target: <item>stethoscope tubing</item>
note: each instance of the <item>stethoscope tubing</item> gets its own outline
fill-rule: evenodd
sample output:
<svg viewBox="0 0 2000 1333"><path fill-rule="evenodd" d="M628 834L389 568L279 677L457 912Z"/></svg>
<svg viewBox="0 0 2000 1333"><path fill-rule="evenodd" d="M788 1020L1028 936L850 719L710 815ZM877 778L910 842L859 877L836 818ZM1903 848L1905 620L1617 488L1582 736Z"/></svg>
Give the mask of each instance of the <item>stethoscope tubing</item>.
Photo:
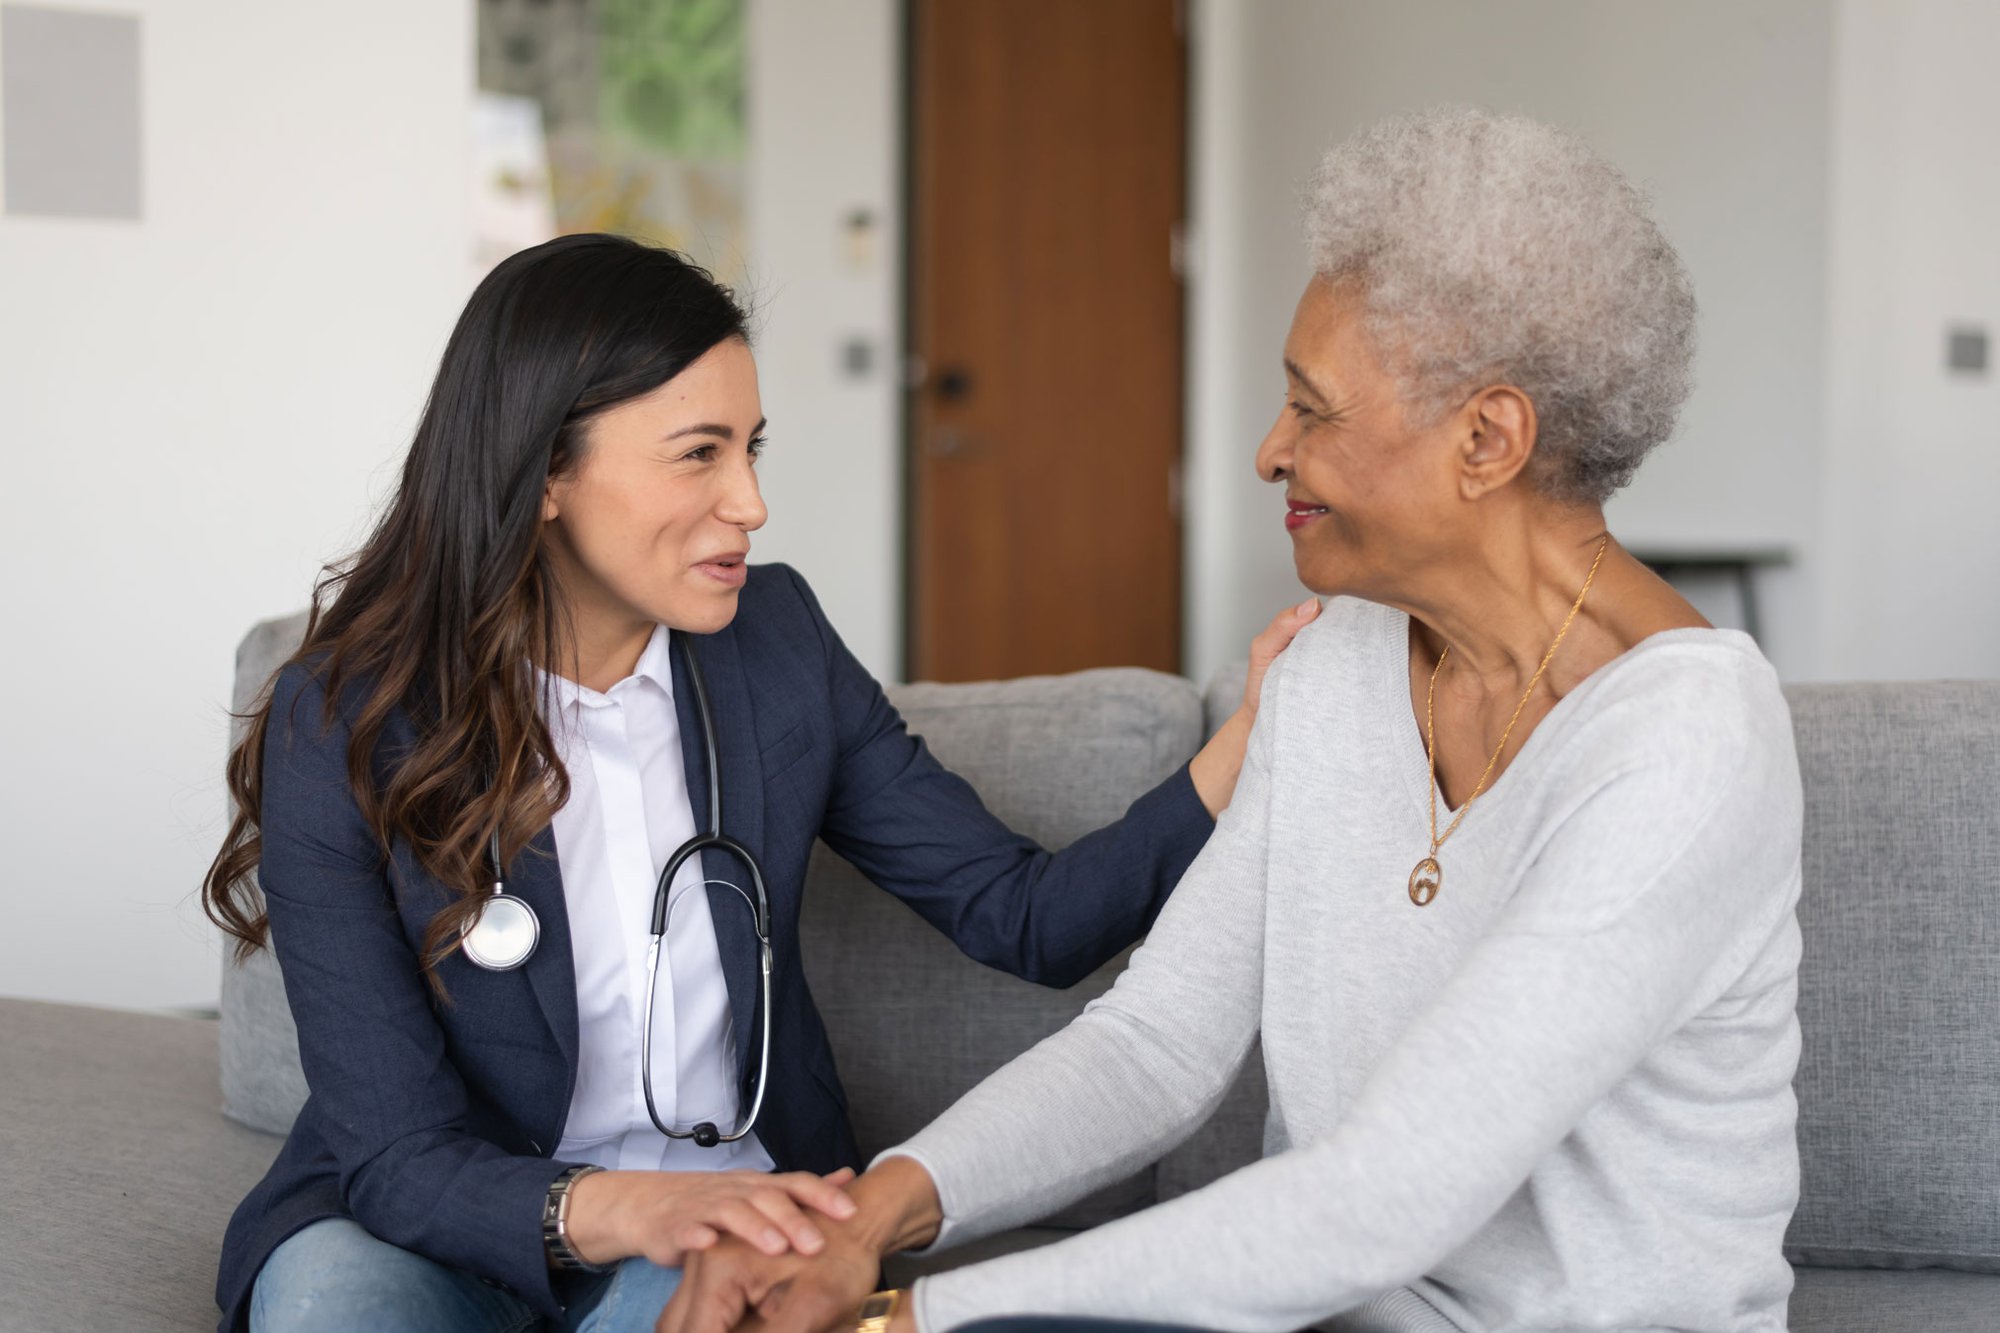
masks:
<svg viewBox="0 0 2000 1333"><path fill-rule="evenodd" d="M706 1121L687 1131L668 1126L658 1112L653 1092L651 1036L657 992L657 969L665 932L664 928L653 933L648 947L647 984L641 1046L642 1088L649 1117L658 1131L673 1139L691 1139L703 1147L735 1142L747 1136L760 1114L766 1088L771 1044L771 1014L772 958L768 938L760 931L759 1059L752 1103L733 1131L725 1134ZM703 880L698 888L721 884L749 900L740 887L726 880Z"/></svg>
<svg viewBox="0 0 2000 1333"><path fill-rule="evenodd" d="M646 1000L641 1041L642 1084L647 1112L657 1130L671 1139L692 1140L705 1148L747 1137L762 1110L768 1078L772 1039L772 955L769 898L758 861L746 846L723 832L719 755L705 677L686 635L671 631L687 667L701 729L708 786L708 829L683 842L668 859L658 878L650 923ZM742 898L751 911L760 954L759 1013L759 1054L751 1106L727 1135L707 1121L684 1131L666 1124L656 1108L652 1074L652 1037L659 957L675 901L669 898L670 887L683 864L709 849L732 856L746 868L755 896L729 880L703 879L700 887L725 886ZM523 966L539 946L540 922L530 903L506 892L498 830L489 843L495 884L478 917L461 935L461 949L469 960L486 970L503 971ZM491 923L494 927L482 941L480 932ZM502 919L491 919L497 908Z"/></svg>

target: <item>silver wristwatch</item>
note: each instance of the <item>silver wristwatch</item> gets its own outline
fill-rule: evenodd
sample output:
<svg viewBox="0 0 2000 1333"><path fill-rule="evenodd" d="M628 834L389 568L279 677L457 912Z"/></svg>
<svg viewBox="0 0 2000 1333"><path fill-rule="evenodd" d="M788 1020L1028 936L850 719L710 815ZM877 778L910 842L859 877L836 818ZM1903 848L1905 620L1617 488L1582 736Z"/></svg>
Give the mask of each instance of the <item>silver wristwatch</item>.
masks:
<svg viewBox="0 0 2000 1333"><path fill-rule="evenodd" d="M571 1244L567 1226L570 1192L575 1183L586 1175L604 1170L596 1165L580 1165L566 1169L551 1184L546 1195L542 1219L542 1238L550 1266L556 1269L598 1273L609 1271L611 1265L593 1264L581 1258Z"/></svg>

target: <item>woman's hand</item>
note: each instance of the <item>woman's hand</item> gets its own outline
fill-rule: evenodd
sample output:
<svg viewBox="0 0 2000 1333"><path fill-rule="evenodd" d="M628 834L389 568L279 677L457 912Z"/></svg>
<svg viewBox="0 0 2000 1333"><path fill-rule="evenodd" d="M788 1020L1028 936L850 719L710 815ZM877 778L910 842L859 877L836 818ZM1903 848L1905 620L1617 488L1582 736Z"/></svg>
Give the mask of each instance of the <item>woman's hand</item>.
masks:
<svg viewBox="0 0 2000 1333"><path fill-rule="evenodd" d="M1190 775L1201 801L1212 818L1218 816L1231 799L1261 695L1262 684L1269 667L1303 627L1318 615L1320 604L1316 597L1280 612L1250 644L1248 673L1242 704L1190 763Z"/></svg>
<svg viewBox="0 0 2000 1333"><path fill-rule="evenodd" d="M775 1255L756 1251L733 1237L688 1256L679 1286L657 1322L656 1333L818 1333L850 1327L865 1298L875 1289L881 1255L928 1244L937 1234L943 1218L936 1188L926 1169L910 1158L891 1157L869 1171L850 1191L859 1209L852 1219L828 1224L827 1246L813 1257L797 1251Z"/></svg>
<svg viewBox="0 0 2000 1333"><path fill-rule="evenodd" d="M808 1172L773 1174L751 1171L689 1172L609 1171L584 1174L570 1189L568 1229L572 1246L584 1261L601 1264L639 1255L662 1267L682 1267L695 1254L732 1235L762 1255L817 1254L826 1246L825 1228L808 1217L807 1208L836 1221L853 1217L857 1206L844 1190L855 1174L844 1168L824 1178Z"/></svg>
<svg viewBox="0 0 2000 1333"><path fill-rule="evenodd" d="M678 1288L656 1323L656 1333L824 1333L852 1328L856 1314L878 1281L880 1253L849 1230L843 1229L816 1255L809 1257L795 1252L777 1256L759 1253L732 1236L710 1249L689 1253Z"/></svg>
<svg viewBox="0 0 2000 1333"><path fill-rule="evenodd" d="M1322 605L1317 597L1313 597L1281 612L1252 641L1248 656L1248 671L1244 694L1239 710L1254 719L1259 704L1264 677L1274 661L1290 644L1297 634L1318 615Z"/></svg>

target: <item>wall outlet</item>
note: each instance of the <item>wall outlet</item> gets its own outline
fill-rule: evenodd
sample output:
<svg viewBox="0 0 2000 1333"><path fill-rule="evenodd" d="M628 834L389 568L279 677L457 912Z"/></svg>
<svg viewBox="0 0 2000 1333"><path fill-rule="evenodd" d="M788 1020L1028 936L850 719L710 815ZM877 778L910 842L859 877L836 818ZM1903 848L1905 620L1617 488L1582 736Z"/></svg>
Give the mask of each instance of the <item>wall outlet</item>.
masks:
<svg viewBox="0 0 2000 1333"><path fill-rule="evenodd" d="M1946 368L1955 374L1984 376L1989 370L1989 340L1985 328L1972 326L1955 326L1947 330Z"/></svg>

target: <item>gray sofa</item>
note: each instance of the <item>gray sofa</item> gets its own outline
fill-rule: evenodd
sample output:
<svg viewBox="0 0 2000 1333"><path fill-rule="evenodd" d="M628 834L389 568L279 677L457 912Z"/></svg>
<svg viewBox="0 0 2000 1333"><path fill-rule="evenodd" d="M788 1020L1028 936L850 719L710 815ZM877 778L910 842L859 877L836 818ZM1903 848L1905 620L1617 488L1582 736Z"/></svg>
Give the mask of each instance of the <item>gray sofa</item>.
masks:
<svg viewBox="0 0 2000 1333"><path fill-rule="evenodd" d="M1798 1276L1791 1326L1807 1333L1983 1333L2000 1329L2000 683L1793 687L1790 691L1807 794L1800 1124L1804 1191L1788 1240ZM7 1181L0 1216L0 1330L198 1330L213 1326L213 1262L227 1214L262 1171L304 1092L277 977L267 960L227 972L221 1023L0 1000L0 1108ZM805 915L808 975L830 1030L864 1151L906 1136L997 1064L1060 1025L1115 978L1117 962L1065 993L1039 989L972 965L903 907L821 848ZM1240 672L1213 683L1206 700L1190 682L1153 673L1118 669L995 684L902 686L891 693L913 726L1013 824L1056 846L1103 822L1185 759L1240 692ZM1046 1223L927 1261L895 1260L892 1279L1060 1235L1197 1187L1256 1156L1264 1094L1254 1067L1209 1125L1158 1163ZM258 626L238 652L239 704L258 688L301 631L297 618Z"/></svg>

